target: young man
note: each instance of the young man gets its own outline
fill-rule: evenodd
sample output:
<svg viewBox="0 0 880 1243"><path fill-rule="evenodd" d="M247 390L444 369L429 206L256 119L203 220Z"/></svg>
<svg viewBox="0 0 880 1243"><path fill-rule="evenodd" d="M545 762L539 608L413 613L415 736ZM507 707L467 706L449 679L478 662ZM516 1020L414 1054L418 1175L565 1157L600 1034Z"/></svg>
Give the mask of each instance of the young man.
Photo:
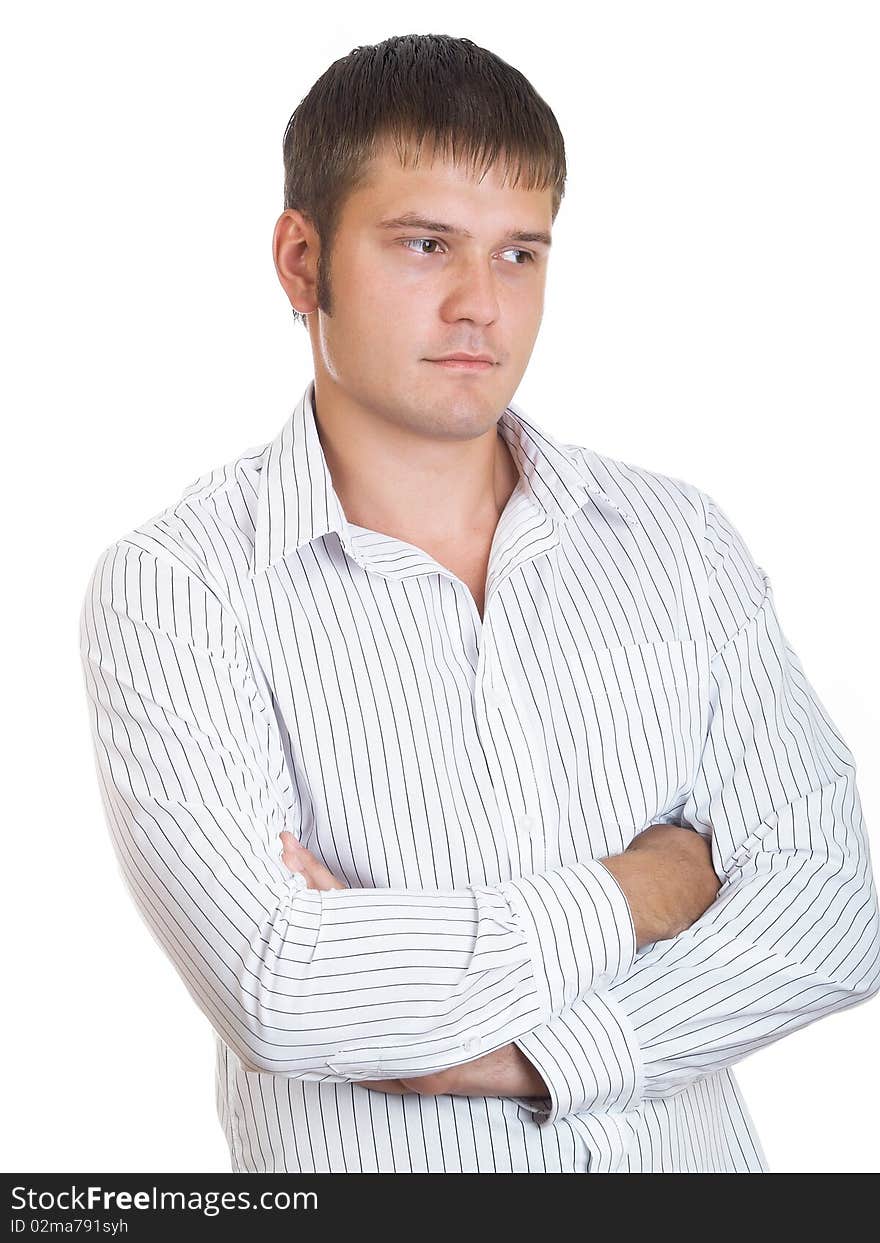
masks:
<svg viewBox="0 0 880 1243"><path fill-rule="evenodd" d="M517 71L466 40L415 35L356 50L330 67L295 111L285 135L285 208L274 230L274 260L284 292L309 331L315 374L278 436L196 481L177 502L102 552L82 604L82 650L101 785L110 830L131 895L217 1035L217 1105L236 1171L763 1171L768 1165L730 1067L750 1052L879 990L880 921L853 760L779 627L770 582L719 505L694 485L560 442L512 404L541 323L551 232L565 185L564 145L552 112Z"/></svg>

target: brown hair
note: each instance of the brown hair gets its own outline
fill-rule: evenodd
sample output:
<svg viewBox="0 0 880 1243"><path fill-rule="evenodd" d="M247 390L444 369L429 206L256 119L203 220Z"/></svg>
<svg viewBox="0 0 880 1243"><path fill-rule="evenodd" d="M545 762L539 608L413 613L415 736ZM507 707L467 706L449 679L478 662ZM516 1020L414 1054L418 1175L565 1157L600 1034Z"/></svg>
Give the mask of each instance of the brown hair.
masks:
<svg viewBox="0 0 880 1243"><path fill-rule="evenodd" d="M513 186L525 176L525 189L553 189L552 217L554 221L564 193L566 168L563 137L553 112L520 71L468 39L435 34L412 34L390 37L375 45L360 46L336 61L319 77L289 119L283 138L284 180L284 209L296 209L311 221L322 244L317 273L318 304L330 314L329 262L341 211L349 195L366 182L373 157L385 140L392 140L404 167L413 145L417 165L424 138L439 155L476 170L482 164L481 176L502 157L505 178L513 171ZM306 325L306 317L294 309L294 318Z"/></svg>

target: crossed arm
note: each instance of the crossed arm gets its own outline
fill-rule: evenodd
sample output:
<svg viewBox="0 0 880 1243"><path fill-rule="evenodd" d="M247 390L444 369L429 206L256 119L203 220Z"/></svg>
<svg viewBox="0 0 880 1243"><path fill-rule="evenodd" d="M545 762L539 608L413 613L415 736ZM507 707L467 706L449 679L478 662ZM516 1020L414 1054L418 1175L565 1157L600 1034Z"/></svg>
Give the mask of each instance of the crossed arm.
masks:
<svg viewBox="0 0 880 1243"><path fill-rule="evenodd" d="M707 616L712 624L711 697L701 763L672 827L704 840L721 887L689 922L664 937L662 922L639 937L640 901L627 891L627 852L489 886L446 891L298 888L282 855L281 832L299 828L273 781L287 763L276 720L262 699L232 617L197 571L170 549L119 541L98 558L81 612L81 650L102 798L123 875L139 910L199 1007L248 1069L312 1079L430 1085L454 1083L521 1099L545 1125L573 1111L624 1113L650 1097L665 1097L832 1011L860 1003L880 990L880 916L852 757L780 629L768 580L720 510L706 497Z"/></svg>
<svg viewBox="0 0 880 1243"><path fill-rule="evenodd" d="M676 935L701 915L714 902L719 886L708 845L700 835L673 825L662 824L650 827L637 836L624 853L600 861L614 875L627 900L635 928L637 948ZM435 1073L409 1078L359 1080L361 1087L392 1094L498 1096L518 1098L548 1098L551 1092L535 1065L513 1041L483 1056ZM288 831L282 831L283 861L292 873L302 876L310 889L325 891L347 887Z"/></svg>

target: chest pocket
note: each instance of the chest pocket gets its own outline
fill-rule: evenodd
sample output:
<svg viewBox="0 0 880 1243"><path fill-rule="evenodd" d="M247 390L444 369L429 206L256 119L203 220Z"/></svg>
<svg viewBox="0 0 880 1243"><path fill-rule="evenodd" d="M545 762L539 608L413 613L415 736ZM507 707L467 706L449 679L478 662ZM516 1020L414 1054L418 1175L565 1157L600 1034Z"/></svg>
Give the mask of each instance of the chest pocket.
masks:
<svg viewBox="0 0 880 1243"><path fill-rule="evenodd" d="M688 639L653 643L640 643L590 649L582 654L584 683L579 697L595 791L601 814L630 832L624 834L626 841L651 823L663 822L671 810L682 805L693 782L708 722L709 661L707 640Z"/></svg>

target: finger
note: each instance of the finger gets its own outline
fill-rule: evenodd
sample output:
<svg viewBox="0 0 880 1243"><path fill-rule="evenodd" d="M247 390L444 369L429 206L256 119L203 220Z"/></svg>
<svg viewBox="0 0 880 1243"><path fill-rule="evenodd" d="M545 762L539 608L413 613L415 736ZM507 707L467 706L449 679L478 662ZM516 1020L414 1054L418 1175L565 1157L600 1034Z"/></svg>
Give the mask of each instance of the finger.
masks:
<svg viewBox="0 0 880 1243"><path fill-rule="evenodd" d="M300 872L310 863L311 857L307 851L298 847L295 839L287 831L280 834L282 841L282 861L291 871Z"/></svg>
<svg viewBox="0 0 880 1243"><path fill-rule="evenodd" d="M337 879L329 869L287 831L283 831L280 835L285 846L283 861L293 871L302 873L306 878L310 888L320 890L343 889L348 887Z"/></svg>
<svg viewBox="0 0 880 1243"><path fill-rule="evenodd" d="M358 1084L369 1089L390 1094L408 1094L411 1090L400 1080L358 1080Z"/></svg>

